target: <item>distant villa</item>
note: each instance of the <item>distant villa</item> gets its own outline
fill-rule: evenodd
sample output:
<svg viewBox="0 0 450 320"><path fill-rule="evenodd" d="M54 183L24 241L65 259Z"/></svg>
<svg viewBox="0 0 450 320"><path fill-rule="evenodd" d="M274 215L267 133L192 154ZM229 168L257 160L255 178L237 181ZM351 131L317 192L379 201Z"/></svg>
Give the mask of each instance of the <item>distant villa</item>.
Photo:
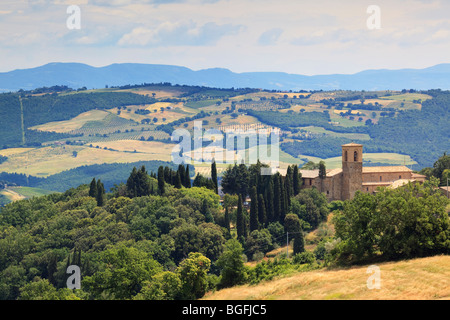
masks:
<svg viewBox="0 0 450 320"><path fill-rule="evenodd" d="M426 178L424 175L415 174L412 170L405 166L389 166L367 167L363 167L363 145L354 143L342 145L342 168L332 169L326 170L326 177L323 179L319 178L319 170L298 170L302 175L303 184L301 188L308 188L315 187L326 195L329 201L352 199L357 191L368 193L374 193L378 187L387 187L396 188L411 182L424 182Z"/></svg>

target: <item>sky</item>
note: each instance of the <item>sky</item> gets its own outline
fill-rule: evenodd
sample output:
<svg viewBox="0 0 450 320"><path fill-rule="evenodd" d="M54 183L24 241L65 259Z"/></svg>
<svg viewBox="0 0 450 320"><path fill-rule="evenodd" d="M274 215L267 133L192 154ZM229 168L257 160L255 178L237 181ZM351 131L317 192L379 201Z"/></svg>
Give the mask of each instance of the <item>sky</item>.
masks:
<svg viewBox="0 0 450 320"><path fill-rule="evenodd" d="M117 0L0 0L0 72L35 67L52 62L79 62L98 67L116 63L126 63L130 62L184 66L194 70L210 68L225 68L235 72L275 71L308 75L341 73L350 74L369 69L423 68L450 61L450 0L316 0L312 1L296 0ZM74 12L66 10L74 4L80 10L74 21ZM72 25L79 21L79 29L67 26ZM379 11L367 10L375 5Z"/></svg>

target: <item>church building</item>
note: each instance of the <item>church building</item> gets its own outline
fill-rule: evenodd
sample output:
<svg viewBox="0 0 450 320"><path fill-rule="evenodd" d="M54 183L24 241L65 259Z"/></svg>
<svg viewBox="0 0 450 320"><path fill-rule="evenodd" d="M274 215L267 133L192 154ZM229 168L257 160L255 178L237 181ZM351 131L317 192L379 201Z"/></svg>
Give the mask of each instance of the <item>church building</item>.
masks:
<svg viewBox="0 0 450 320"><path fill-rule="evenodd" d="M396 188L413 181L424 182L426 177L422 175L416 174L406 166L390 166L368 167L363 167L363 145L354 143L342 145L342 168L326 170L326 177L322 179L319 176L319 170L298 170L302 175L303 184L301 188L309 188L314 186L320 191L326 195L329 201L352 199L357 191L369 193L374 193L378 187L389 187Z"/></svg>

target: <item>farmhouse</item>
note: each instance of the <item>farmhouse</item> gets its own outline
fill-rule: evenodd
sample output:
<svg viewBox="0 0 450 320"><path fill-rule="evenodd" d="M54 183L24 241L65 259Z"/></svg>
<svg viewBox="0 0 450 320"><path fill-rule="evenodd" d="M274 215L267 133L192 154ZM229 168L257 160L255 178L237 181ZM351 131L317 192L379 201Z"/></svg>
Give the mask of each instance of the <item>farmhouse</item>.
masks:
<svg viewBox="0 0 450 320"><path fill-rule="evenodd" d="M326 177L322 179L319 176L319 170L298 170L302 175L303 184L302 188L308 188L315 187L326 195L329 200L345 200L353 198L357 190L358 191L369 193L374 193L378 187L383 187L396 188L413 181L424 182L426 177L412 172L412 170L405 166L363 167L363 145L354 143L342 145L342 168L326 170Z"/></svg>

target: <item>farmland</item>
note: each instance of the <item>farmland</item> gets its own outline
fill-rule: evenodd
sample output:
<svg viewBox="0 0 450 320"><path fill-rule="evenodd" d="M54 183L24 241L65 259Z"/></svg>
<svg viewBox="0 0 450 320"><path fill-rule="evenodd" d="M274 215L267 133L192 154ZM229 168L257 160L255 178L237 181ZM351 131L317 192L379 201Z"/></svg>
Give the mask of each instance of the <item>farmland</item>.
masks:
<svg viewBox="0 0 450 320"><path fill-rule="evenodd" d="M427 93L383 91L377 92L355 92L347 91L325 92L279 92L259 90L231 90L182 86L178 87L167 85L149 85L124 88L113 88L89 90L85 92L61 92L57 94L66 100L70 97L84 97L89 94L118 94L137 95L146 99L139 103L122 103L128 99L133 102L139 100L133 96L123 96L120 105L102 101L98 108L79 107L83 112L73 114L69 119L39 123L25 128L28 135L49 134L49 138L41 142L39 146L14 146L0 150L0 154L8 158L0 166L0 171L24 173L43 177L83 165L148 160L159 160L170 161L174 144L169 143L171 131L157 129L162 125L172 125L172 129L186 129L192 133L194 121L201 121L203 129L237 130L255 126L281 129L280 167L285 168L290 164L302 164L306 162L324 160L329 169L341 166L338 153L329 152L325 153L312 147L314 143L334 139L337 148L341 142L359 141L367 147L364 157L365 164L408 165L423 166L423 161L401 148L372 148L374 136L366 123L369 119L376 129L378 122L396 118L406 111L420 111L423 103L433 97ZM208 163L194 165L208 176ZM65 135L64 138L52 138L55 133ZM50 99L44 94L35 98ZM294 147L285 148L290 143L296 143ZM24 100L25 108L31 101ZM257 150L249 150L254 154Z"/></svg>

